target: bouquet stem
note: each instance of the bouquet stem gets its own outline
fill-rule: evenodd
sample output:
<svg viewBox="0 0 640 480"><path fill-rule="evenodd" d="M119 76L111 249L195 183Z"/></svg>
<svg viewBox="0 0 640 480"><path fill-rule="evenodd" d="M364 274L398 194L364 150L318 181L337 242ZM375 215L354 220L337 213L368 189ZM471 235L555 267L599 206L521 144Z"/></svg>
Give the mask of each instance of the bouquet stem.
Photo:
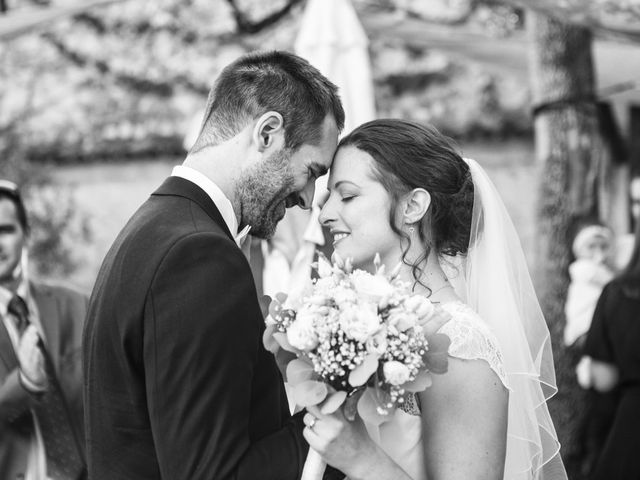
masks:
<svg viewBox="0 0 640 480"><path fill-rule="evenodd" d="M310 448L305 462L301 478L300 480L322 480L325 470L327 465L326 464L318 452Z"/></svg>

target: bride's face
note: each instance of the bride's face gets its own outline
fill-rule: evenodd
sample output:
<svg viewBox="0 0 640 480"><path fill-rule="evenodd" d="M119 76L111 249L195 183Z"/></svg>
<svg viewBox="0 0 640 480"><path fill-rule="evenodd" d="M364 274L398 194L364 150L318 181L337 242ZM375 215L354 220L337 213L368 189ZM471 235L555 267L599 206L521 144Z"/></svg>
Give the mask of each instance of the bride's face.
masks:
<svg viewBox="0 0 640 480"><path fill-rule="evenodd" d="M383 186L376 179L373 173L374 160L369 154L352 146L339 148L332 166L328 181L329 197L322 209L320 220L323 225L329 228L332 234L334 250L343 258L351 258L355 266L370 271L373 266L373 259L376 253L380 254L382 261L388 268L393 268L401 258L401 250L400 237L391 229L390 220L391 198Z"/></svg>

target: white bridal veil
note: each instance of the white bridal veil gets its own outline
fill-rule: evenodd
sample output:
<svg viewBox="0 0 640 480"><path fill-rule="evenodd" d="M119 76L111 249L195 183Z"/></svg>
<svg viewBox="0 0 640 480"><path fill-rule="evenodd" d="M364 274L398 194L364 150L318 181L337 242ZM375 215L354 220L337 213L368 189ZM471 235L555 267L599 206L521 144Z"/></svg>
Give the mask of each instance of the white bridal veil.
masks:
<svg viewBox="0 0 640 480"><path fill-rule="evenodd" d="M509 389L508 436L504 479L564 480L567 476L559 452L560 447L546 401L557 392L549 332L536 296L518 236L500 196L484 170L474 160L466 159L470 167L475 191L470 242L467 256L458 263L459 268L453 269L443 261L443 266L458 294L493 329L502 350Z"/></svg>

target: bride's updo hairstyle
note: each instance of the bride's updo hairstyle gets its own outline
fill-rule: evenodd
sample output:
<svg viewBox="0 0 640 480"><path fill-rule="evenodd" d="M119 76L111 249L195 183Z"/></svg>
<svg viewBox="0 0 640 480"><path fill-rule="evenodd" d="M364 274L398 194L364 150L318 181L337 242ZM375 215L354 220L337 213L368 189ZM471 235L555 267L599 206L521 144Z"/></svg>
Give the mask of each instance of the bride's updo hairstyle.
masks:
<svg viewBox="0 0 640 480"><path fill-rule="evenodd" d="M340 141L339 147L353 146L369 154L374 159L373 174L391 196L391 209L389 213L391 228L402 238L411 241L410 236L396 224L396 211L401 197L415 188L422 188L429 192L431 201L428 211L419 223L418 234L427 247L423 256L413 265L415 277L420 264L428 257L431 249L440 255L466 254L469 243L474 195L474 189L469 166L456 151L449 139L433 127L399 119L379 119L361 125Z"/></svg>

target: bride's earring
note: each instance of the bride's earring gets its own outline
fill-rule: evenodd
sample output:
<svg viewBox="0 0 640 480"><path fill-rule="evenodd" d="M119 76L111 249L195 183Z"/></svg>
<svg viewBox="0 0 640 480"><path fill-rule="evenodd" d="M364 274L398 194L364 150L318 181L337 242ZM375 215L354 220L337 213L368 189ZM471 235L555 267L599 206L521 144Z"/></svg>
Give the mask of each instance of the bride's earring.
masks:
<svg viewBox="0 0 640 480"><path fill-rule="evenodd" d="M409 235L412 236L413 236L414 232L415 232L415 228L414 226L410 226L408 230L409 230Z"/></svg>

